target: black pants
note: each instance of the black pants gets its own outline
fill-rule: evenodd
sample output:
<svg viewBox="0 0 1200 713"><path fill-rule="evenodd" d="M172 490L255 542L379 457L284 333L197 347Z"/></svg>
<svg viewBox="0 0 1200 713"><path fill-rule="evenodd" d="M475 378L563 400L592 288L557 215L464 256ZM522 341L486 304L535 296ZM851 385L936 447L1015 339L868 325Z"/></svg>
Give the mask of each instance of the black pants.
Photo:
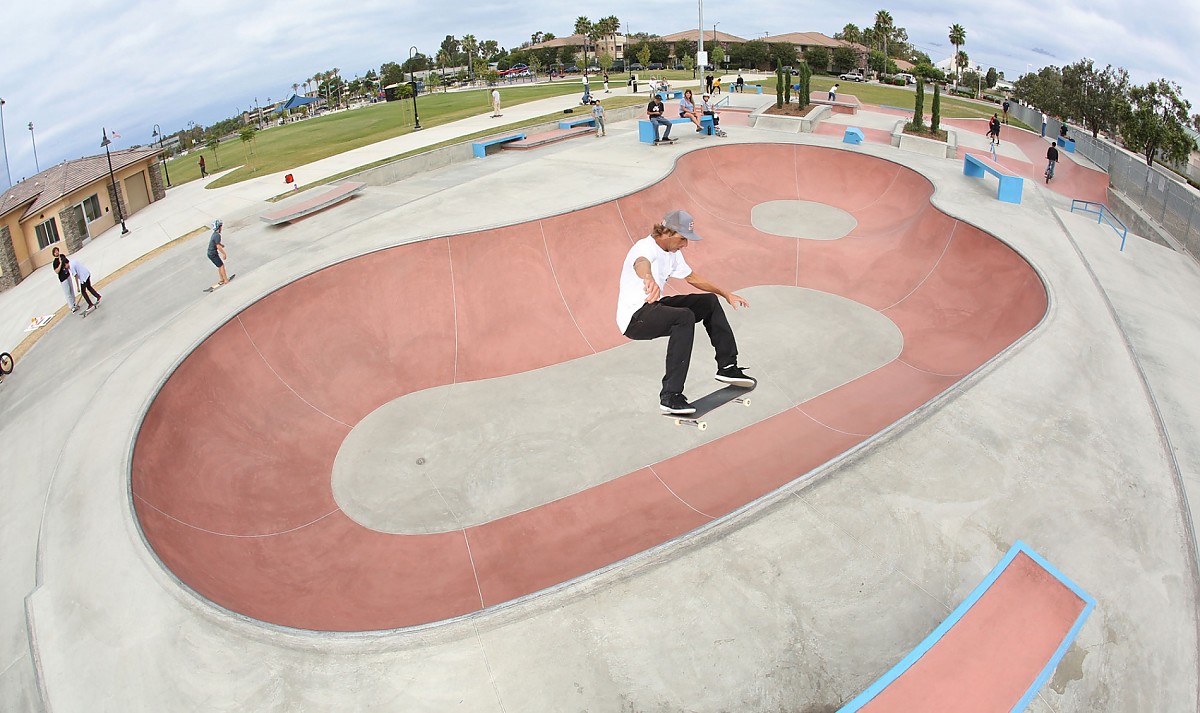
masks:
<svg viewBox="0 0 1200 713"><path fill-rule="evenodd" d="M696 323L703 322L715 351L717 368L737 363L737 348L733 333L717 296L709 293L662 297L656 302L648 303L635 312L625 333L626 337L635 340L650 340L665 336L669 337L666 356L665 374L660 398L683 391L689 367Z"/></svg>
<svg viewBox="0 0 1200 713"><path fill-rule="evenodd" d="M91 296L95 296L98 303L100 296L92 286L90 278L80 281L80 293L85 299L89 307L94 306L92 301Z"/></svg>

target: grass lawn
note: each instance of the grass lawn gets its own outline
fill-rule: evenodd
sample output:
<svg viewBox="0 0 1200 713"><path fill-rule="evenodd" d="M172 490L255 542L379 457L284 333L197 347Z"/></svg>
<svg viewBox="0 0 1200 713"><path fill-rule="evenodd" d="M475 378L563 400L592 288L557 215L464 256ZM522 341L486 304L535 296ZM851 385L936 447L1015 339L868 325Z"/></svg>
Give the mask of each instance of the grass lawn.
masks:
<svg viewBox="0 0 1200 713"><path fill-rule="evenodd" d="M374 104L270 128L255 134L252 156L248 156L242 141L236 137L222 142L215 151L208 149L203 150L207 170L212 173L235 166L239 168L209 185L214 188L232 184L260 175L289 169L353 149L413 132L412 99L408 100ZM437 126L490 110L490 89L427 94L417 98L422 127ZM581 90L579 79L535 85L501 86L503 106L507 107L548 97L579 94ZM198 151L174 158L167 165L174 186L199 178ZM605 106L618 106L605 99ZM592 87L598 89L598 83L593 80Z"/></svg>

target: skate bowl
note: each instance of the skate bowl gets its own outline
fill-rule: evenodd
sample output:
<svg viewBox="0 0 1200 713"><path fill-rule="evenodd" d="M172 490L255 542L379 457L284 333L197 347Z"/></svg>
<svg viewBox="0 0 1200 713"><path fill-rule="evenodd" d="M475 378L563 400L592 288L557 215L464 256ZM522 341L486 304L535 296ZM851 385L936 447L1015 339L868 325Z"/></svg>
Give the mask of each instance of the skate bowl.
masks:
<svg viewBox="0 0 1200 713"><path fill-rule="evenodd" d="M659 548L747 507L867 441L944 393L1038 325L1047 310L1047 292L1035 270L1006 243L933 207L933 184L911 169L861 153L794 144L722 145L685 154L661 182L616 200L526 223L389 247L321 269L263 297L224 324L180 360L147 409L134 445L130 484L138 525L157 558L188 590L226 610L271 624L305 630L352 632L400 629L451 620L529 597ZM873 329L876 360L804 387L780 367L759 383L760 403L701 435L652 414L653 400L619 412L588 405L626 387L620 369L649 360L661 371L662 343L629 343L614 323L619 267L630 246L670 209L691 211L704 241L688 248L688 263L713 282L767 304L801 304L766 331L783 337L829 307ZM544 403L565 402L568 410L548 426L502 408L545 392L553 396L528 411L541 414ZM653 428L659 451L620 447ZM801 372L825 373L815 358Z"/></svg>

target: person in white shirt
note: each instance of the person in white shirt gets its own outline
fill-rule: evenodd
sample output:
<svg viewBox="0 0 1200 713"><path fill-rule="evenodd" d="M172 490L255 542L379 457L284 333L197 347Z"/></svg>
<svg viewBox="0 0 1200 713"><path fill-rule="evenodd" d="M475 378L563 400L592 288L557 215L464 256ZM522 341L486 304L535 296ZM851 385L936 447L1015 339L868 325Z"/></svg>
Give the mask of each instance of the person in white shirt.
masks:
<svg viewBox="0 0 1200 713"><path fill-rule="evenodd" d="M501 116L500 110L501 100L498 88L494 88L491 93L491 97L493 108L492 118Z"/></svg>
<svg viewBox="0 0 1200 713"><path fill-rule="evenodd" d="M78 281L78 291L85 299L90 310L97 306L101 300L101 296L94 288L91 283L91 274L87 267L76 259L69 261L70 274ZM92 300L93 295L95 298L95 304Z"/></svg>
<svg viewBox="0 0 1200 713"><path fill-rule="evenodd" d="M694 219L687 212L675 209L654 226L650 235L636 242L627 254L621 272L616 318L617 326L628 339L649 340L668 336L665 373L660 394L660 410L665 413L686 415L696 411L683 394L689 366L696 322L703 322L715 351L718 381L749 388L757 383L738 366L736 340L717 296L723 297L733 308L749 307L749 303L738 295L724 290L693 272L680 251L690 243L702 239L694 230ZM708 294L662 295L668 278L683 279L693 287Z"/></svg>

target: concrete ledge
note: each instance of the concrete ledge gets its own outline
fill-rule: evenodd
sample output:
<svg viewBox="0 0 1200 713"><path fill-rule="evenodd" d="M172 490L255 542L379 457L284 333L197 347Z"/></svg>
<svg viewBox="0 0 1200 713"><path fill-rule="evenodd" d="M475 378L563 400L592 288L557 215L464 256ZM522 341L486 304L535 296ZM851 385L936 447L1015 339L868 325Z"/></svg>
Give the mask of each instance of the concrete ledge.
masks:
<svg viewBox="0 0 1200 713"><path fill-rule="evenodd" d="M794 133L811 133L821 121L832 115L831 107L824 105L814 105L804 117L794 117L765 114L765 110L774 105L773 101L751 112L748 118L749 127Z"/></svg>
<svg viewBox="0 0 1200 713"><path fill-rule="evenodd" d="M957 158L957 136L954 130L946 129L947 141L943 142L911 135L904 133L904 127L909 120L900 120L894 126L892 133L892 146L915 153L941 158Z"/></svg>

